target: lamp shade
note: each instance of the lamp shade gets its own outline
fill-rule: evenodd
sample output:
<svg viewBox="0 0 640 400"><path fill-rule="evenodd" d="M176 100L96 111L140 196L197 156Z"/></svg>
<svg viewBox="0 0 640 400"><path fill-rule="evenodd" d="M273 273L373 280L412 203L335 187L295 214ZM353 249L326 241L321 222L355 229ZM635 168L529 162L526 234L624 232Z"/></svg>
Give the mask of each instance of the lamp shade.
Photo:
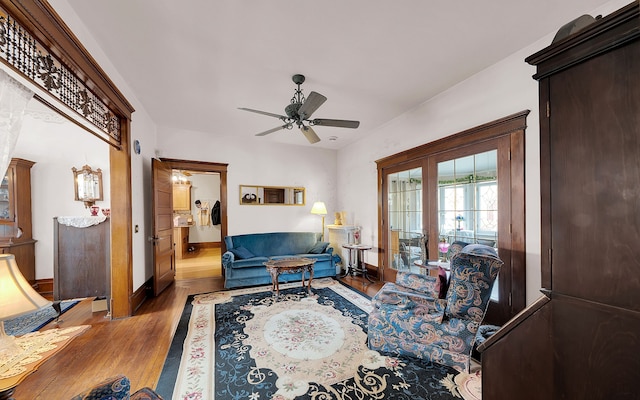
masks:
<svg viewBox="0 0 640 400"><path fill-rule="evenodd" d="M313 214L321 215L325 215L327 214L327 210L324 202L315 202L312 207L311 212Z"/></svg>
<svg viewBox="0 0 640 400"><path fill-rule="evenodd" d="M33 288L20 272L13 254L2 254L0 257L0 322L9 319L31 312L35 311L52 304L52 302L44 298L38 293Z"/></svg>

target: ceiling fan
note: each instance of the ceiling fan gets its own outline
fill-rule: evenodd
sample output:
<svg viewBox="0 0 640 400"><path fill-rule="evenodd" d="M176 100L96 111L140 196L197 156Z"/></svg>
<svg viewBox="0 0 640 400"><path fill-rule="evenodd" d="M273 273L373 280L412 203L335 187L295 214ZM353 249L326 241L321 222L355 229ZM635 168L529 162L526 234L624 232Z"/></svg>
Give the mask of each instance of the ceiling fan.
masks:
<svg viewBox="0 0 640 400"><path fill-rule="evenodd" d="M328 119L310 119L311 115L328 99L326 97L316 92L312 91L306 99L303 94L300 86L305 80L305 75L297 74L292 77L293 82L298 86L289 104L285 109L286 115L282 115L248 108L238 108L242 110L279 118L285 124L257 134L255 136L264 136L282 129L292 129L295 124L311 144L318 143L320 139L311 126L324 126L348 128L356 129L359 125L359 121Z"/></svg>

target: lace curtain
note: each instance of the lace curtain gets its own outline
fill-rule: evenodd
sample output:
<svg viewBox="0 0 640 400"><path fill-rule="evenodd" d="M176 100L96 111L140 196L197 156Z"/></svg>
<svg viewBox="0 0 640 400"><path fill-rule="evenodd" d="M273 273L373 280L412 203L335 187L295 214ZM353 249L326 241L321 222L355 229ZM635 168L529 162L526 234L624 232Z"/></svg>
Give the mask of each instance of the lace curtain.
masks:
<svg viewBox="0 0 640 400"><path fill-rule="evenodd" d="M11 77L4 71L0 70L0 170L1 174L0 177L4 176L11 159L21 129L23 118L27 103L33 96L33 92Z"/></svg>

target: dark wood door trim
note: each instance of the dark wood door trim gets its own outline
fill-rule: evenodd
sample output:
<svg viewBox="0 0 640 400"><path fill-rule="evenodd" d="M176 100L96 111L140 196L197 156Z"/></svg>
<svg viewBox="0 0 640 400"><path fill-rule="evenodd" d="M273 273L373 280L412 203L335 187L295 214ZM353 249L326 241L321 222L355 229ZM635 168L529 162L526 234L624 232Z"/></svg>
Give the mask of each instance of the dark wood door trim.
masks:
<svg viewBox="0 0 640 400"><path fill-rule="evenodd" d="M227 234L227 174L228 164L226 163L207 162L166 158L161 158L160 160L167 163L173 169L177 169L202 172L215 172L220 174L220 200L221 234L221 254L227 250L224 242L224 238Z"/></svg>

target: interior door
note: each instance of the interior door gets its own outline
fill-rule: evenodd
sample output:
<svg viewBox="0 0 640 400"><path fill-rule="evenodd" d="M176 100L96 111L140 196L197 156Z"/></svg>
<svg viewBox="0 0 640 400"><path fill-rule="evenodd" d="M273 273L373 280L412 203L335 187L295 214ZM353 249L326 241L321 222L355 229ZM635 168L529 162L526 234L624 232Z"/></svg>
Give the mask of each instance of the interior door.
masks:
<svg viewBox="0 0 640 400"><path fill-rule="evenodd" d="M154 280L154 294L157 296L174 281L175 273L175 262L173 232L173 211L172 182L171 178L172 172L171 166L167 163L156 159L152 159L152 168L153 180L152 184L153 196L153 214Z"/></svg>

